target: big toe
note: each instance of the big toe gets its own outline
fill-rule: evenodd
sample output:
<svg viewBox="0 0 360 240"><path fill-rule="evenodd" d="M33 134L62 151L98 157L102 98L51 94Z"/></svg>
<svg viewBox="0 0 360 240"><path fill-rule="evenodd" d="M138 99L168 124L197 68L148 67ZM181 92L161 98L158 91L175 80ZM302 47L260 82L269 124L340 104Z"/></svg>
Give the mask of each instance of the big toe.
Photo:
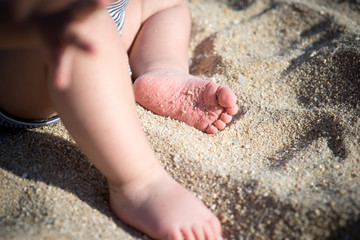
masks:
<svg viewBox="0 0 360 240"><path fill-rule="evenodd" d="M234 107L236 104L237 99L235 94L234 94L232 90L227 87L222 87L218 92L217 96L218 102L221 107L228 108Z"/></svg>

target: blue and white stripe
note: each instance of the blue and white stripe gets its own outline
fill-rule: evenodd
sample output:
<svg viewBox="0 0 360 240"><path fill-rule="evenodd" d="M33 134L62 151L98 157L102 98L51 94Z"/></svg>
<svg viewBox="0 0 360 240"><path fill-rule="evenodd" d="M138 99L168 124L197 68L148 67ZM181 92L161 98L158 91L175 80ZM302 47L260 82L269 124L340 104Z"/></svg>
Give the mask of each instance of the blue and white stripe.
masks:
<svg viewBox="0 0 360 240"><path fill-rule="evenodd" d="M8 115L1 111L0 112L0 127L20 128L24 128L25 129L30 128L34 128L43 126L55 123L60 121L60 117L58 116L57 116L47 119L35 121L30 121L18 119Z"/></svg>
<svg viewBox="0 0 360 240"><path fill-rule="evenodd" d="M113 19L116 24L119 31L121 32L121 30L124 24L125 16L125 9L128 3L128 0L118 0L114 2L107 7L108 12Z"/></svg>

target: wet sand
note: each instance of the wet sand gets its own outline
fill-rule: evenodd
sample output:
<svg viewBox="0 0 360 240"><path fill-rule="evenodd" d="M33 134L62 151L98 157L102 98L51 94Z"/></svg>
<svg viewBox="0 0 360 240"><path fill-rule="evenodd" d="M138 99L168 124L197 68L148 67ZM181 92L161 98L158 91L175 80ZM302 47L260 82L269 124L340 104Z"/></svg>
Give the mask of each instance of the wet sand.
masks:
<svg viewBox="0 0 360 240"><path fill-rule="evenodd" d="M360 11L360 1L313 0L299 1L259 0L255 1L225 0L193 0L189 2L193 20L191 44L189 52L192 73L228 86L237 94L240 110L228 128L216 135L207 135L183 123L156 115L140 106L137 107L143 129L161 163L172 176L199 197L221 219L225 239L358 239L360 235ZM27 131L0 129L0 239L148 239L144 235L121 223L109 209L106 183L104 178L79 150L61 123L51 126Z"/></svg>

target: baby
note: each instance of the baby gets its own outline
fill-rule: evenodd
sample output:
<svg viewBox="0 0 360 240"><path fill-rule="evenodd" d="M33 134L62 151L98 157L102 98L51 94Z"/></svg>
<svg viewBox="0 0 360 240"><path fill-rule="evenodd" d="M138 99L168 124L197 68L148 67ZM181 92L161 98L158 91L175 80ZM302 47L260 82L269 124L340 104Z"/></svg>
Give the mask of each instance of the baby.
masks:
<svg viewBox="0 0 360 240"><path fill-rule="evenodd" d="M0 115L2 125L22 127L35 127L58 121L60 116L63 123L84 153L107 178L109 186L111 208L121 220L156 239L221 239L221 227L218 219L191 193L169 176L158 162L148 143L138 120L135 102L158 114L182 121L202 131L212 134L224 128L238 110L234 93L227 87L189 75L187 50L190 36L190 12L184 0L123 0L109 3L109 0L8 0L0 3ZM135 80L133 85L131 77Z"/></svg>

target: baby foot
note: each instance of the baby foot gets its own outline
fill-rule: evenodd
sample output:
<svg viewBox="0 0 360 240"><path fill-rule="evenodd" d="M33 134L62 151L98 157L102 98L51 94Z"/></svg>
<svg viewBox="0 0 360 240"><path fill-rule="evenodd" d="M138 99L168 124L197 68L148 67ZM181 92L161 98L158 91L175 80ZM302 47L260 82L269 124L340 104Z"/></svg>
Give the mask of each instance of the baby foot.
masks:
<svg viewBox="0 0 360 240"><path fill-rule="evenodd" d="M236 104L236 95L228 88L213 82L204 80L182 72L172 72L163 70L147 73L137 78L133 86L136 100L140 104L146 108L162 116L168 116L172 118L186 123L202 131L212 134L225 128L227 123L231 121L233 115L237 113L238 107Z"/></svg>
<svg viewBox="0 0 360 240"><path fill-rule="evenodd" d="M112 209L121 220L139 230L156 239L174 239L178 240L193 239L191 240L200 239L217 240L221 239L221 226L219 221L201 201L175 181L165 172L153 180L143 179L146 181L140 181L123 186L114 186L109 183L110 195L110 205Z"/></svg>

